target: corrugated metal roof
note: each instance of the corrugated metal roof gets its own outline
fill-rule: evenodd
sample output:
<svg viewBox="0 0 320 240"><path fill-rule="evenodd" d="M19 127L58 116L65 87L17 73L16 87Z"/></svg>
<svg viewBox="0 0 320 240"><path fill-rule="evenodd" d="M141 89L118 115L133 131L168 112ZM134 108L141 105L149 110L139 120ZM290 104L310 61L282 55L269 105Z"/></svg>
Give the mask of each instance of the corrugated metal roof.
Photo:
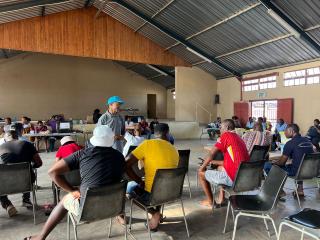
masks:
<svg viewBox="0 0 320 240"><path fill-rule="evenodd" d="M307 28L320 24L320 1L318 0L274 0L275 3L286 13L294 20L303 28Z"/></svg>
<svg viewBox="0 0 320 240"><path fill-rule="evenodd" d="M208 72L213 75L217 78L225 77L230 75L230 73L220 68L214 64L206 62L203 63L196 66Z"/></svg>

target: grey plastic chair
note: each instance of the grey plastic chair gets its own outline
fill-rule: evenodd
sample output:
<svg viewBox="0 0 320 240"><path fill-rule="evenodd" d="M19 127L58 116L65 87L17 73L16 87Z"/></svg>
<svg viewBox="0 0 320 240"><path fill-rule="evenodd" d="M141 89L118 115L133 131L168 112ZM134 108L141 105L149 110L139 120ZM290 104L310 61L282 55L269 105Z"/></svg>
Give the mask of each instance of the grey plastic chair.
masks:
<svg viewBox="0 0 320 240"><path fill-rule="evenodd" d="M265 146L255 145L252 150L250 156L250 162L262 161L266 161L266 159L268 152L270 148L270 146Z"/></svg>
<svg viewBox="0 0 320 240"><path fill-rule="evenodd" d="M100 220L105 219L110 219L110 222L108 236L109 239L111 235L112 225L112 218L113 218L121 214L125 215L125 197L127 182L123 180L123 182L103 187L97 188L88 188L82 202L80 202L81 206L80 212L79 216L76 216L71 213L68 213L67 222L67 230L68 240L70 240L70 219L73 225L75 240L78 240L77 227L83 222L91 222ZM125 239L127 239L127 226L125 223Z"/></svg>
<svg viewBox="0 0 320 240"><path fill-rule="evenodd" d="M228 187L224 186L223 188L224 190L229 196L237 194L255 190L259 188L260 188L263 174L264 161L258 161L256 162L242 162L239 167L236 176L235 180L232 187ZM223 232L224 233L225 233L227 225L228 218L230 207L230 202L228 197L228 204ZM232 210L232 215L234 219L234 216L233 212Z"/></svg>
<svg viewBox="0 0 320 240"><path fill-rule="evenodd" d="M31 178L31 174L30 163L26 163L8 164L0 164L0 196L9 195L28 192L32 193L33 201L33 216L34 224L36 224L35 208L36 204L35 186L32 182Z"/></svg>
<svg viewBox="0 0 320 240"><path fill-rule="evenodd" d="M130 212L129 229L131 232L132 218L132 213L133 203L134 203L144 209L146 213L146 217L149 236L150 239L152 239L151 233L149 225L148 212L149 209L164 205L173 202L180 201L184 219L186 229L188 237L190 237L189 231L184 209L182 198L183 185L186 172L186 168L178 168L174 169L158 169L155 176L149 200L146 204L136 199L131 199Z"/></svg>
<svg viewBox="0 0 320 240"><path fill-rule="evenodd" d="M71 186L76 187L80 186L81 182L80 170L72 170L74 171L67 172L63 174L63 175L65 179ZM60 189L57 185L53 184L54 188L55 188L56 200L58 203L60 200Z"/></svg>
<svg viewBox="0 0 320 240"><path fill-rule="evenodd" d="M189 164L190 154L191 150L189 149L185 150L178 150L179 156L179 162L178 167L181 168L185 168L186 170L186 175L188 184L189 194L190 198L192 198L191 187L189 176Z"/></svg>
<svg viewBox="0 0 320 240"><path fill-rule="evenodd" d="M298 181L301 181L311 179L316 179L316 180L318 184L317 177L319 176L320 166L320 153L313 153L309 154L304 155L296 174L296 176L292 177L289 176L289 178L294 180L295 190L295 191L297 198L298 204L301 210L301 204L300 199L298 193Z"/></svg>
<svg viewBox="0 0 320 240"><path fill-rule="evenodd" d="M232 240L234 240L236 233L238 220L240 216L259 218L263 219L269 236L270 238L269 226L268 228L267 220L271 220L276 236L278 236L276 227L274 221L270 216L270 212L275 208L278 202L279 193L282 190L287 178L287 173L278 166L273 166L270 171L258 195L233 195L229 197L230 205L232 210L238 212L235 219Z"/></svg>

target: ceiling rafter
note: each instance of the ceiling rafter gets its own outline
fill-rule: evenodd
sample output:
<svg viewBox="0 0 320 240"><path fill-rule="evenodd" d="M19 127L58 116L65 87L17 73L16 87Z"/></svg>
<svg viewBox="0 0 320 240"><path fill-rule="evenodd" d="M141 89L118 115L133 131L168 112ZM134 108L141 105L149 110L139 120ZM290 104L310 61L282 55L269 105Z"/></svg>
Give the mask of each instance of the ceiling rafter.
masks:
<svg viewBox="0 0 320 240"><path fill-rule="evenodd" d="M70 2L70 0L33 0L31 1L18 3L10 5L7 5L0 7L0 13L16 11L23 9L26 9L34 7L40 7L48 5L60 4L61 3Z"/></svg>

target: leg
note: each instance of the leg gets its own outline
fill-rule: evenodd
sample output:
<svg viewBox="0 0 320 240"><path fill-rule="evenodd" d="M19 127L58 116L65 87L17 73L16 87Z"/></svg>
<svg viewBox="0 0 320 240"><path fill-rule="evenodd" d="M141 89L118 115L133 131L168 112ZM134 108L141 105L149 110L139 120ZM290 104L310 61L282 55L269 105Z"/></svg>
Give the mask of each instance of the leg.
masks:
<svg viewBox="0 0 320 240"><path fill-rule="evenodd" d="M210 206L210 208L213 204L213 196L209 182L207 181L205 176L205 172L199 172L199 177L200 185L201 185L204 192L206 196L206 200L202 201L201 205Z"/></svg>
<svg viewBox="0 0 320 240"><path fill-rule="evenodd" d="M190 235L187 222L186 218L185 213L184 207L182 199L180 199L182 210L184 218L185 225L187 233L188 239L190 236Z"/></svg>

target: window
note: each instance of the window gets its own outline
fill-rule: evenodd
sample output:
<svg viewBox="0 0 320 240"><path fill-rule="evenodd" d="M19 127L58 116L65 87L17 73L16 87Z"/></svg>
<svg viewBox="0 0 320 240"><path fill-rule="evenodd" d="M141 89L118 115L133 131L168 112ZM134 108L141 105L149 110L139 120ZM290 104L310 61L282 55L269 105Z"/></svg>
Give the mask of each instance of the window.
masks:
<svg viewBox="0 0 320 240"><path fill-rule="evenodd" d="M261 90L265 89L276 88L276 75L272 76L263 77L255 79L245 80L242 82L243 90L243 91L247 92L248 91L254 91Z"/></svg>
<svg viewBox="0 0 320 240"><path fill-rule="evenodd" d="M319 84L320 82L320 67L314 67L316 68L312 68L301 70L284 73L284 86L294 86L310 84Z"/></svg>

